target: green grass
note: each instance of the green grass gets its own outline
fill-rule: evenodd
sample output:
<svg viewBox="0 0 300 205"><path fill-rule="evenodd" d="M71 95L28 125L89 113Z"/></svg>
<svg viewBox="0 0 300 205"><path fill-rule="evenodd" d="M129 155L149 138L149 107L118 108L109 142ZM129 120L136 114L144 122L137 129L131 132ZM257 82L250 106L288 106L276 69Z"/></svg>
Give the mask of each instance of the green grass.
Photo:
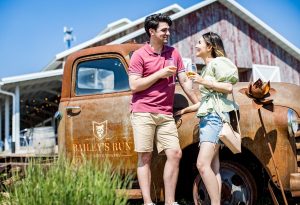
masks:
<svg viewBox="0 0 300 205"><path fill-rule="evenodd" d="M25 171L25 177L10 187L7 187L7 193L9 197L2 197L2 202L0 198L0 204L35 205L90 205L125 205L127 201L126 196L117 196L115 190L118 189L122 189L129 186L130 176L122 177L117 170L113 171L112 166L107 162L99 163L93 163L89 160L85 160L79 165L74 165L69 161L61 158L50 166L45 167L42 163L36 162L31 162Z"/></svg>

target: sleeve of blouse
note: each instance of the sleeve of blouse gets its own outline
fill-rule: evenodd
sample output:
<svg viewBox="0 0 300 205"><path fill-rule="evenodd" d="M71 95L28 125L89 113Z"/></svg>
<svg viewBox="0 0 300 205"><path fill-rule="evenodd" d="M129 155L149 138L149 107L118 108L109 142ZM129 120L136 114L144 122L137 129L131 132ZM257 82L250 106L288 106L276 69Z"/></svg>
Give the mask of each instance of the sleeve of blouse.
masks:
<svg viewBox="0 0 300 205"><path fill-rule="evenodd" d="M215 75L216 80L219 82L225 82L229 83L234 84L238 81L238 71L237 67L233 64L234 63L227 58L223 57L219 57L215 59L214 59L212 63L212 67Z"/></svg>

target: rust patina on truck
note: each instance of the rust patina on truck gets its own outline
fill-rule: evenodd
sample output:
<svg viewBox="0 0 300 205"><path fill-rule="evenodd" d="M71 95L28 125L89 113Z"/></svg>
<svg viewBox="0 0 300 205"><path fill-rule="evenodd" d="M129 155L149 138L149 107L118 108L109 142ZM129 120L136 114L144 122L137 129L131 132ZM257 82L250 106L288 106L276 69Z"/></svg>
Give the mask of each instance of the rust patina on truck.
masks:
<svg viewBox="0 0 300 205"><path fill-rule="evenodd" d="M85 49L74 53L68 57L64 69L61 99L59 107L60 119L58 129L59 152L75 159L80 158L83 154L89 156L95 156L103 160L108 158L112 163L123 164L124 169L135 171L137 162L137 156L134 150L133 134L130 122L129 106L132 94L129 87L127 70L132 52L142 46L137 44L124 44L120 45L109 45ZM222 204L256 204L261 193L270 193L275 202L278 192L281 199L300 196L300 133L299 129L300 99L300 87L292 84L282 83L271 83L272 88L276 90L276 94L272 96L273 102L270 106L257 109L252 106L252 100L239 91L249 85L245 83L237 83L234 87L235 100L240 105L240 122L242 137L242 153L234 155L225 147L220 151L221 163L222 187ZM176 194L177 198L189 198L196 203L209 204L209 199L195 165L198 149L198 120L192 112L176 118L183 155L180 166L180 171ZM156 154L153 159L152 168L153 189L152 193L157 201L163 199L163 188L162 175L165 156ZM174 112L191 104L179 85L176 85ZM138 186L134 184L133 189L127 192L133 197L140 197Z"/></svg>

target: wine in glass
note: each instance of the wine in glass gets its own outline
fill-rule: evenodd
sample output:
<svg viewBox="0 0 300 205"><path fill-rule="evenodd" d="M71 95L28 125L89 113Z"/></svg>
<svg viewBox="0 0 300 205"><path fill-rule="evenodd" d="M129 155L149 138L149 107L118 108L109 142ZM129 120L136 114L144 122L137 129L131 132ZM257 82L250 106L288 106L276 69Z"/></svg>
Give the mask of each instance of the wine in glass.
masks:
<svg viewBox="0 0 300 205"><path fill-rule="evenodd" d="M193 76L197 74L197 68L196 64L192 63L189 63L186 68L186 73L187 77L189 77ZM193 89L193 82L191 79L191 89Z"/></svg>
<svg viewBox="0 0 300 205"><path fill-rule="evenodd" d="M197 74L197 68L195 64L193 63L189 63L187 66L186 71L186 75L189 77Z"/></svg>
<svg viewBox="0 0 300 205"><path fill-rule="evenodd" d="M177 70L177 67L173 59L171 57L170 59L166 59L165 64L165 66L170 66L169 69L174 71ZM169 86L175 85L176 81L176 74L175 74L171 76L171 79L169 83Z"/></svg>

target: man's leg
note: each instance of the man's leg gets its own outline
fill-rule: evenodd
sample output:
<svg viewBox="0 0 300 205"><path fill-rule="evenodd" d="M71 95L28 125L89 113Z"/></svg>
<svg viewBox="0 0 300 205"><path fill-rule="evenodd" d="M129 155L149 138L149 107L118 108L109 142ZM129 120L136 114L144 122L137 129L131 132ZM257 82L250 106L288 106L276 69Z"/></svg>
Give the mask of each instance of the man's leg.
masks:
<svg viewBox="0 0 300 205"><path fill-rule="evenodd" d="M165 204L167 205L172 204L175 200L175 192L178 176L179 168L179 164L182 154L182 153L181 149L166 149L165 151L167 158L166 164L165 165L163 179L164 179L165 193Z"/></svg>
<svg viewBox="0 0 300 205"><path fill-rule="evenodd" d="M142 193L145 205L152 202L150 193L151 179L151 173L150 169L153 147L153 143L156 127L156 125L154 121L151 113L132 113L131 117L131 121L134 135L134 140L135 150L138 154L137 174L139 183Z"/></svg>
<svg viewBox="0 0 300 205"><path fill-rule="evenodd" d="M164 181L165 193L165 204L167 205L172 204L175 200L175 192L178 176L179 168L179 164L182 154L181 148L180 147L177 129L174 119L172 115L165 115L161 114L159 117L159 125L156 130L157 132L157 147L158 153L164 150L167 157L167 160L165 164L163 176Z"/></svg>
<svg viewBox="0 0 300 205"><path fill-rule="evenodd" d="M143 153L139 152L138 155L138 163L137 172L139 184L140 187L142 192L144 203L145 204L151 203L152 202L150 193L151 179L151 171L150 169L152 154L151 152L147 152Z"/></svg>

